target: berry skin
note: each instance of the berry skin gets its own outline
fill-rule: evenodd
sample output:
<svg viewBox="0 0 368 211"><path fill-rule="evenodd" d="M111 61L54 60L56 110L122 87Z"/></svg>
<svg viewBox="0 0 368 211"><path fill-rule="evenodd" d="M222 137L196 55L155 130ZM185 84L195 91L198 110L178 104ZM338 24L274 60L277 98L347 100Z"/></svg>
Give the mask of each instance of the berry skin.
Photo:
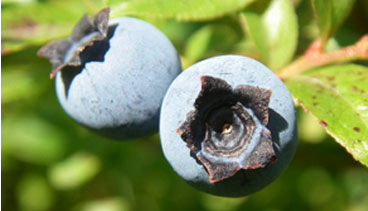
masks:
<svg viewBox="0 0 368 211"><path fill-rule="evenodd" d="M100 134L113 139L130 139L150 135L158 131L158 119L161 102L171 82L181 72L181 67L177 52L169 40L160 31L150 24L136 18L126 17L113 19L107 22L106 17L110 10L106 9L96 15L94 20L84 17L76 27L71 36L66 41L72 40L73 37L82 38L78 40L62 55L64 60L52 63L54 68L51 77L56 74L56 91L59 102L66 113L79 123ZM56 52L55 48L62 49L64 44L59 42L45 47L45 50L41 49L39 55L47 57L47 51ZM80 62L72 60L76 56L80 58ZM99 35L107 35L101 39Z"/></svg>
<svg viewBox="0 0 368 211"><path fill-rule="evenodd" d="M246 57L234 55L223 55L204 60L188 68L177 77L170 86L163 100L160 118L160 138L164 155L176 173L192 186L202 191L216 195L234 197L243 196L258 191L272 182L283 172L290 162L294 154L297 144L296 118L292 99L287 89L283 84L268 68L256 61Z"/></svg>

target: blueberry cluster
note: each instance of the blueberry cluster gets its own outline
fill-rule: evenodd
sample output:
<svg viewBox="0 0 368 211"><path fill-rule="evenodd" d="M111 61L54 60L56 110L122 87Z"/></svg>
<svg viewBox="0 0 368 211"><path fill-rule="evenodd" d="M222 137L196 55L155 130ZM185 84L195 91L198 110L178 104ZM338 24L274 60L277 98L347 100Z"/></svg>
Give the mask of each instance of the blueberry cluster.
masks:
<svg viewBox="0 0 368 211"><path fill-rule="evenodd" d="M269 69L257 61L243 56L231 55L213 57L195 64L181 73L181 66L177 52L165 35L151 25L141 20L126 17L108 20L109 8L101 10L93 19L84 16L67 39L52 42L40 49L39 55L49 59L53 66L50 78L56 77L56 91L60 104L67 114L80 124L109 138L124 140L145 136L155 133L159 127L162 150L167 160L178 175L197 189L216 195L237 197L249 194L261 189L277 178L285 169L292 158L296 148L296 119L292 99L286 87Z"/></svg>

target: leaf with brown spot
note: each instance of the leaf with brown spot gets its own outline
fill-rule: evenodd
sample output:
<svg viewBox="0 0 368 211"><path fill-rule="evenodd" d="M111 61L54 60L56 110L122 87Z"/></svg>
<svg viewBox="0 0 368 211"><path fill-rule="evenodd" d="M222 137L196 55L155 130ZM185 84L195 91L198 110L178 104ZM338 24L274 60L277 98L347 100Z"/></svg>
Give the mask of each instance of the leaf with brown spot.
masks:
<svg viewBox="0 0 368 211"><path fill-rule="evenodd" d="M312 70L293 78L286 82L286 84L296 101L307 111L317 118L323 128L339 143L356 159L368 167L368 94L366 94L368 90L368 68L363 66L348 64L344 65L337 65L324 67ZM335 80L329 80L332 76ZM315 106L317 102L319 106Z"/></svg>

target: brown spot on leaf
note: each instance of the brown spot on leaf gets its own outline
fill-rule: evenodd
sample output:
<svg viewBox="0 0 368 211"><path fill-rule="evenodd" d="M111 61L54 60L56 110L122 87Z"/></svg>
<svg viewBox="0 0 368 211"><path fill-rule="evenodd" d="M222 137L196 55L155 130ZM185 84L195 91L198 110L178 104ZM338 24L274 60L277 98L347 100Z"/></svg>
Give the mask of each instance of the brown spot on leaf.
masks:
<svg viewBox="0 0 368 211"><path fill-rule="evenodd" d="M358 127L354 127L353 129L355 130L353 131L360 132L360 128Z"/></svg>
<svg viewBox="0 0 368 211"><path fill-rule="evenodd" d="M324 121L320 121L319 123L323 128L327 128L328 124Z"/></svg>
<svg viewBox="0 0 368 211"><path fill-rule="evenodd" d="M312 98L312 99L316 99L317 97L313 95Z"/></svg>
<svg viewBox="0 0 368 211"><path fill-rule="evenodd" d="M365 94L365 90L361 89L360 89L356 86L352 86L352 91L357 92L359 92L361 94Z"/></svg>
<svg viewBox="0 0 368 211"><path fill-rule="evenodd" d="M316 106L319 104L316 102L315 102L311 105Z"/></svg>
<svg viewBox="0 0 368 211"><path fill-rule="evenodd" d="M330 81L334 81L335 79L335 77L333 76L327 76L327 80Z"/></svg>

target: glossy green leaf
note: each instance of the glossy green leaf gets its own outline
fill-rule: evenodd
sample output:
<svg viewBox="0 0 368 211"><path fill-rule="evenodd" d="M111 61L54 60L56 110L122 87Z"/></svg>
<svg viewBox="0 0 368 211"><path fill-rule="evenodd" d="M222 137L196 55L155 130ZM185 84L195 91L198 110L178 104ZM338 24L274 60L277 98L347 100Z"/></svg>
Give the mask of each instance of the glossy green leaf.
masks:
<svg viewBox="0 0 368 211"><path fill-rule="evenodd" d="M249 10L246 9L241 15L241 19L249 36L253 41L259 53L261 61L274 70L281 68L291 60L294 54L297 44L298 33L297 18L291 1L287 0L273 0L268 6L265 11L261 12Z"/></svg>
<svg viewBox="0 0 368 211"><path fill-rule="evenodd" d="M353 7L355 0L311 0L313 9L317 20L320 32L322 40L324 44L330 37L334 35L338 28L348 16Z"/></svg>
<svg viewBox="0 0 368 211"><path fill-rule="evenodd" d="M368 166L368 68L363 66L349 64L345 65L340 65L324 67L310 71L302 75L296 76L285 83L297 101L306 111L311 113L315 117L331 136L351 153L354 158L360 161L364 165Z"/></svg>
<svg viewBox="0 0 368 211"><path fill-rule="evenodd" d="M114 1L120 3L111 3L112 13L112 17L127 15L132 15L141 17L162 18L174 18L178 20L191 21L206 20L224 16L225 14L240 10L255 0L245 0L241 1L237 0L203 0L199 1L195 0L178 0L174 1L170 0L128 0L126 1Z"/></svg>

